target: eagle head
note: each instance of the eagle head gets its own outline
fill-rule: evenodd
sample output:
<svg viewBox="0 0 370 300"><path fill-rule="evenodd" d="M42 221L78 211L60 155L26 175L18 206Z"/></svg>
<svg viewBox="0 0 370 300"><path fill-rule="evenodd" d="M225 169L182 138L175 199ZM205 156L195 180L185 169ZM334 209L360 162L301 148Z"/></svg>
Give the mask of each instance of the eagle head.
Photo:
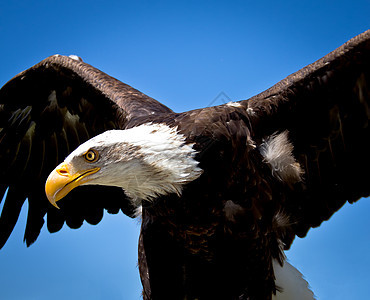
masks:
<svg viewBox="0 0 370 300"><path fill-rule="evenodd" d="M107 131L83 143L50 173L45 185L45 191L48 199L54 206L58 207L56 202L63 198L73 189L82 185L100 185L121 187L129 198L134 206L139 207L143 200L150 200L161 195L172 193L181 194L183 185L196 179L201 175L202 171L198 166L198 162L194 158L196 154L192 144L187 143L185 136L179 133L176 128L161 124L153 124L149 123L125 130L113 130Z"/></svg>

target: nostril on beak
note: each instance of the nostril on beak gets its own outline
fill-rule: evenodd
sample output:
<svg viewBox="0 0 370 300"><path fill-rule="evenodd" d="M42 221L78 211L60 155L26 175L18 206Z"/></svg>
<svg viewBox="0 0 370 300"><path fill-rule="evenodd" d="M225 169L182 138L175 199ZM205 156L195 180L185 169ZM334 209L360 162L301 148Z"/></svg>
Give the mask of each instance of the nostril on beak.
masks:
<svg viewBox="0 0 370 300"><path fill-rule="evenodd" d="M60 170L56 170L59 175L64 176L68 176L69 174L67 170L63 169L58 169Z"/></svg>

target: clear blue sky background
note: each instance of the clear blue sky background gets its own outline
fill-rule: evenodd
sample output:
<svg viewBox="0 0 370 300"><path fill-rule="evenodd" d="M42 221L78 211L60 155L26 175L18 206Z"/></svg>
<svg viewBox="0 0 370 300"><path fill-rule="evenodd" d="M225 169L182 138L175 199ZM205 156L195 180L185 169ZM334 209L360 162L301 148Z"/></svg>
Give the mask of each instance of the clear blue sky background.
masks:
<svg viewBox="0 0 370 300"><path fill-rule="evenodd" d="M161 1L18 1L0 2L0 86L18 73L52 54L80 55L85 61L162 102L178 112L225 102L226 96L215 99L221 91L234 100L246 99L270 86L291 73L314 61L370 27L370 1L364 1ZM18 224L6 246L0 253L0 299L140 299L141 289L137 267L137 244L139 224L123 215L106 215L98 226L85 225L79 230L64 229L60 232L52 235L44 228L37 242L28 249L22 242L27 206L22 211ZM355 205L348 205L318 229L311 230L305 239L297 239L287 255L290 260L306 277L319 299L367 299L370 292L370 240L369 199L364 199Z"/></svg>

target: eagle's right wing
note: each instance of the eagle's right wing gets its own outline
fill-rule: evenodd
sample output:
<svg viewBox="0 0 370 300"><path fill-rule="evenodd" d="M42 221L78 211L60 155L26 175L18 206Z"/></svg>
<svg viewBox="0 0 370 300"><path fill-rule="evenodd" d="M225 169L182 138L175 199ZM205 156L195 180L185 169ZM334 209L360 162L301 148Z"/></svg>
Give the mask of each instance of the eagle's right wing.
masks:
<svg viewBox="0 0 370 300"><path fill-rule="evenodd" d="M0 202L5 200L0 219L0 248L5 244L16 223L23 204L28 197L29 206L27 224L24 238L28 246L35 241L44 223L44 215L48 212L48 228L51 233L60 230L65 222L72 228L79 228L85 220L92 224L97 224L103 216L103 208L107 208L108 212L116 213L121 209L129 215L133 212L126 201L121 201L125 196L120 188L88 186L75 191L69 195L70 199L62 202L60 211L50 205L45 196L44 185L48 174L72 151L83 142L92 137L109 129L124 128L130 121L155 115L172 112L168 108L151 98L80 60L55 54L13 78L0 91Z"/></svg>

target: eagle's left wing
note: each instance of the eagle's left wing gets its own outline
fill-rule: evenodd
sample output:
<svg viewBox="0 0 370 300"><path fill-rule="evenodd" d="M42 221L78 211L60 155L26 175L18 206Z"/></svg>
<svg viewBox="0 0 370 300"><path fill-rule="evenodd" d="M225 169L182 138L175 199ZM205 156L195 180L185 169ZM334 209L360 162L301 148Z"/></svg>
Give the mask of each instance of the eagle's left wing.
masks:
<svg viewBox="0 0 370 300"><path fill-rule="evenodd" d="M289 76L261 94L240 103L247 111L252 124L253 138L259 146L269 142L272 147L278 145L279 139L273 140L280 134L280 142L285 143L287 147L293 146L293 154L303 172L302 181L293 186L294 193L281 203L283 210L289 215L293 230L286 238L285 243L288 248L295 235L303 237L311 227L316 227L329 218L347 201L351 203L362 197L369 197L370 187L370 147L370 130L369 126L370 110L370 30L353 39L314 63Z"/></svg>

